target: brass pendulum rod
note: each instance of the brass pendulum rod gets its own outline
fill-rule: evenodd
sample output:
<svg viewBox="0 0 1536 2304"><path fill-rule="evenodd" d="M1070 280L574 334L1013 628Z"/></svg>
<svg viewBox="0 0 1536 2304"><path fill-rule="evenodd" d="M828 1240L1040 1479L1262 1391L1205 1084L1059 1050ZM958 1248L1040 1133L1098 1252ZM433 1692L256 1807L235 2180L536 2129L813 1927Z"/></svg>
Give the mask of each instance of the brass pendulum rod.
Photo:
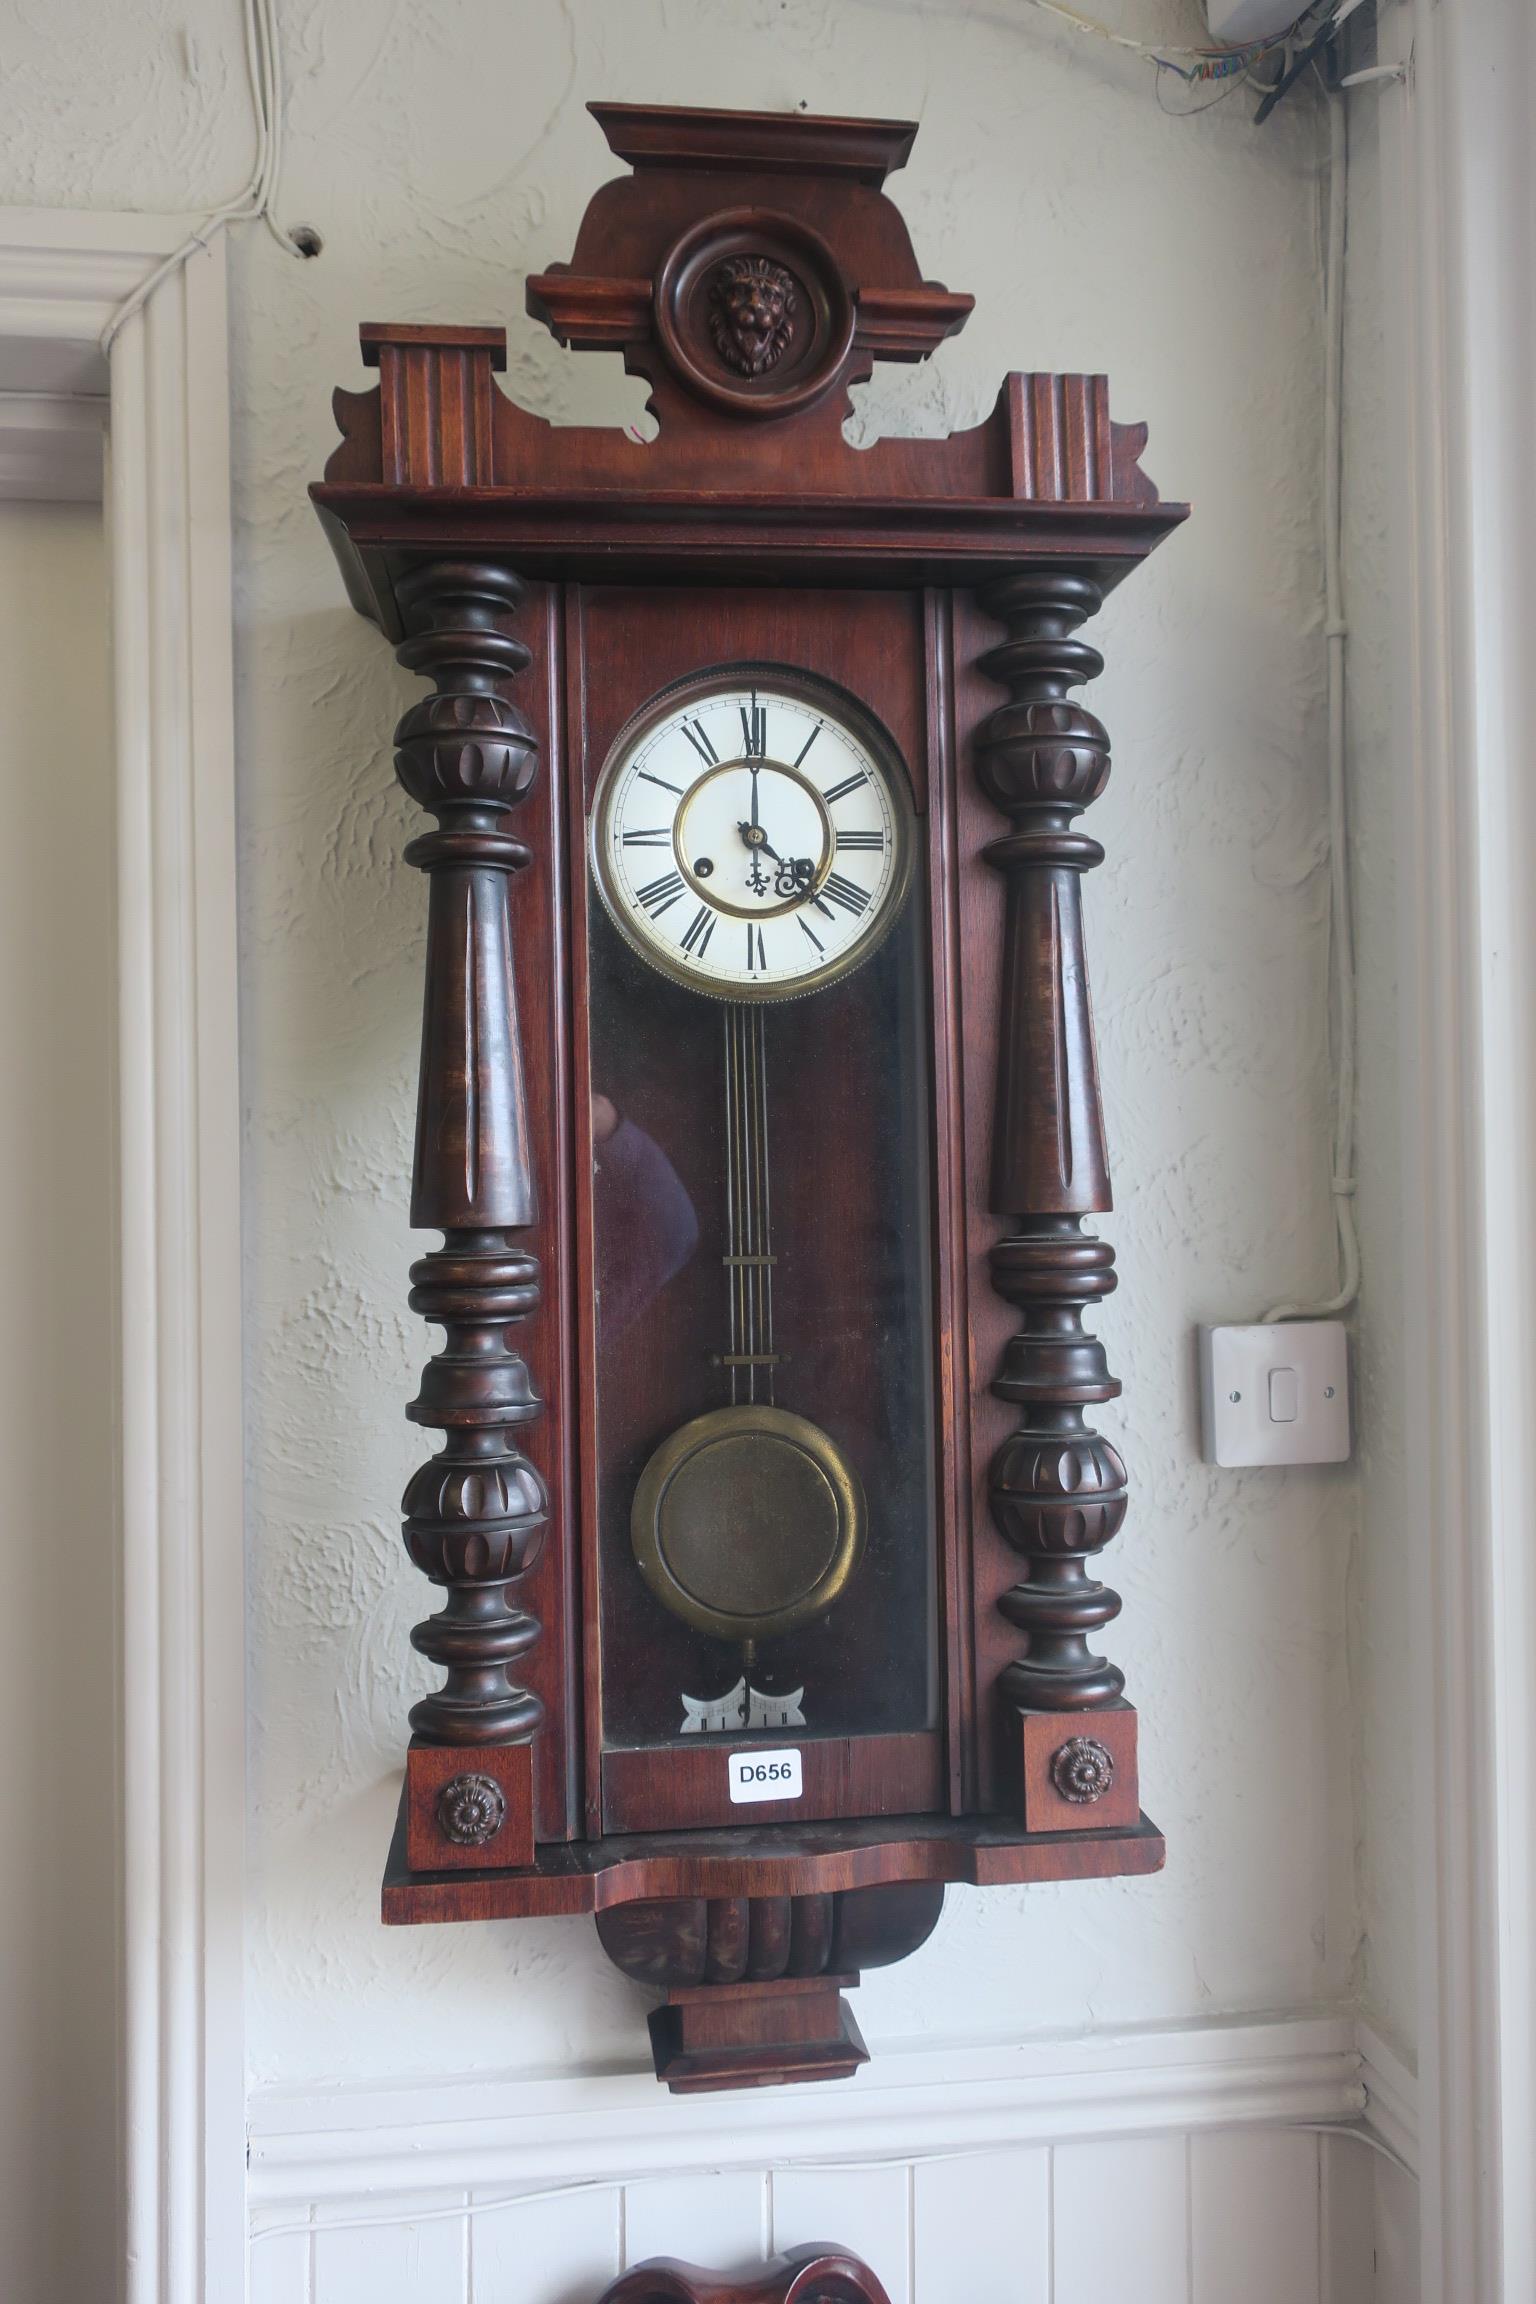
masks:
<svg viewBox="0 0 1536 2304"><path fill-rule="evenodd" d="M730 1373L731 1405L740 1403L744 1374L746 1402L757 1403L760 1374L767 1403L774 1400L773 1265L766 1087L766 1027L761 1008L732 1002L724 1010L724 1067L726 1151L726 1254L729 1343L723 1360Z"/></svg>
<svg viewBox="0 0 1536 2304"><path fill-rule="evenodd" d="M760 1184L761 1238L764 1261L761 1268L763 1312L762 1350L764 1358L768 1402L773 1405L777 1356L775 1351L773 1298L774 1260L771 1248L771 1211L766 1058L766 1018L762 1008L754 1010L757 1050L758 1128Z"/></svg>

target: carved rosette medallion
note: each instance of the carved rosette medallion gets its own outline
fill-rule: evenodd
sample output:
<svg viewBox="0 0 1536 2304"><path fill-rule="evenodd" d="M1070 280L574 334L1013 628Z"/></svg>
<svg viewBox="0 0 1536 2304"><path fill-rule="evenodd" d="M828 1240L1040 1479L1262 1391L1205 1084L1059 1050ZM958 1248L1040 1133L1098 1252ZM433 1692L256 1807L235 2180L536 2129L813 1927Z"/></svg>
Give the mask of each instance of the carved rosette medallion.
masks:
<svg viewBox="0 0 1536 2304"><path fill-rule="evenodd" d="M1088 1735L1070 1738L1054 1753L1051 1763L1051 1775L1054 1786L1063 1799L1076 1805L1086 1805L1097 1801L1110 1791L1115 1779L1115 1763L1112 1755L1102 1743Z"/></svg>
<svg viewBox="0 0 1536 2304"><path fill-rule="evenodd" d="M437 1820L445 1838L457 1846L477 1847L486 1845L501 1828L506 1816L506 1801L500 1785L490 1776L477 1773L466 1773L453 1777L440 1791L436 1804Z"/></svg>
<svg viewBox="0 0 1536 2304"><path fill-rule="evenodd" d="M695 225L673 244L657 272L654 294L655 328L670 367L690 393L734 414L765 417L790 415L821 400L838 382L852 344L855 320L854 301L832 251L820 236L793 218L745 209L721 212Z"/></svg>

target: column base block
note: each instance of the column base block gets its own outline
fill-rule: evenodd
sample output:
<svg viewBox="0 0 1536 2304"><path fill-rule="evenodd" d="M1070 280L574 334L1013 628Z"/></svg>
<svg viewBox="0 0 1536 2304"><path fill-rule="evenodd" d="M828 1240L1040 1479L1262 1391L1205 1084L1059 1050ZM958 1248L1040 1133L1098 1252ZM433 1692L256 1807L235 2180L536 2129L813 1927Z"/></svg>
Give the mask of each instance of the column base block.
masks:
<svg viewBox="0 0 1536 2304"><path fill-rule="evenodd" d="M1140 1816L1137 1752L1137 1713L1123 1700L1111 1706L1087 1711L1017 1714L1020 1813L1027 1832L1117 1831L1136 1824Z"/></svg>
<svg viewBox="0 0 1536 2304"><path fill-rule="evenodd" d="M447 1747L412 1742L406 1758L406 1862L412 1874L527 1867L534 1862L533 1768L531 1743L484 1747Z"/></svg>

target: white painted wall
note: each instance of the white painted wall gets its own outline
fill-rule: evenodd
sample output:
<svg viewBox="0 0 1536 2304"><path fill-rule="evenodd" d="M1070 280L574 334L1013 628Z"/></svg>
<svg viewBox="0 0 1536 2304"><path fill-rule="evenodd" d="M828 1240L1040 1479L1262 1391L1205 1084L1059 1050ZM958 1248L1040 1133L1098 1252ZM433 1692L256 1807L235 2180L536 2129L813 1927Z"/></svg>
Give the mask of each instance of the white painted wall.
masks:
<svg viewBox="0 0 1536 2304"><path fill-rule="evenodd" d="M395 1802L407 1704L427 1676L405 1638L427 1595L399 1549L396 1499L421 1445L401 1417L425 1343L403 1300L422 914L387 738L414 684L350 611L302 490L331 447L330 386L362 383L354 330L363 317L508 321L511 391L552 417L635 414L638 395L606 360L572 359L521 317L523 274L568 252L585 197L613 166L582 103L605 96L912 114L923 122L912 168L894 184L928 275L980 293L974 323L927 368L873 388L861 425L939 429L976 420L1006 367L1106 368L1118 418L1150 421L1149 471L1196 515L1099 620L1109 668L1091 699L1117 739L1117 776L1093 823L1111 858L1088 892L1123 1284L1100 1322L1127 1391L1109 1423L1136 1484L1131 1519L1107 1566L1127 1605L1110 1643L1142 1708L1146 1802L1170 1835L1170 1869L1158 1881L953 1896L930 1947L861 1988L859 2018L875 2052L1342 2006L1363 1973L1398 2039L1409 2029L1392 1847L1391 1711L1382 1710L1357 1761L1350 1683L1388 1686L1391 1661L1344 1627L1392 1559L1379 1543L1350 1589L1360 1511L1357 1471L1221 1474L1199 1463L1191 1328L1328 1282L1319 512L1318 121L1305 95L1255 132L1242 96L1185 121L1163 114L1145 68L1018 7L970 0L528 0L426 0L412 11L283 0L289 83L284 214L323 233L325 256L300 266L256 230L233 248L246 1161L251 1725L250 2054L257 2093L634 2066L643 2006L580 1923L383 1932L376 1883ZM232 0L77 0L70 42L15 0L1 7L12 124L0 157L0 199L178 209L231 193L251 147ZM1180 0L1124 0L1123 21L1145 35L1192 36L1199 14ZM1372 1361L1366 1446L1387 1452L1390 1362ZM1358 1796L1379 1769L1378 1829L1361 1856Z"/></svg>
<svg viewBox="0 0 1536 2304"><path fill-rule="evenodd" d="M115 929L112 911L112 774L105 560L99 505L0 502L0 779L6 795L5 839L0 844L0 1043L7 1091L0 1099L0 1186L7 1211L5 1321L0 1327L0 1452L7 1468L0 1532L0 1751L0 1843L8 1857L0 1905L0 2229L4 2292L18 2304L112 2295L116 2188L115 1553L113 1286Z"/></svg>
<svg viewBox="0 0 1536 2304"><path fill-rule="evenodd" d="M386 1934L374 1924L375 1878L395 1799L404 1705L425 1677L405 1642L423 1596L398 1549L395 1500L420 1443L399 1418L423 1344L403 1305L404 1228L421 926L419 892L398 860L410 817L385 761L390 724L412 688L346 607L298 487L326 453L328 384L360 380L351 333L367 312L508 317L513 388L551 414L634 400L519 320L520 272L567 250L585 197L610 165L579 101L608 89L697 99L754 98L923 114L923 132L901 192L927 270L983 292L976 323L930 370L883 389L882 421L972 421L1008 363L1108 368L1121 415L1151 420L1150 468L1197 516L1100 620L1110 667L1094 701L1119 739L1118 777L1095 820L1111 856L1089 899L1106 1088L1123 1202L1112 1224L1125 1278L1103 1322L1128 1393L1116 1416L1139 1499L1112 1567L1128 1603L1114 1643L1146 1720L1146 1796L1174 1851L1161 1881L1013 1894L958 1893L931 1946L860 1993L869 2039L973 2038L1334 2002L1350 1985L1356 1950L1341 1622L1355 1499L1351 1474L1219 1475L1198 1463L1190 1328L1326 1275L1317 516L1316 129L1303 109L1257 138L1236 107L1173 123L1139 70L973 9L670 7L547 13L540 38L496 11L475 20L482 61L465 77L463 10L380 25L329 16L323 51L293 23L289 210L326 234L326 257L302 269L253 236L237 253L238 505L243 523L244 935L247 1024L255 1916L250 2033L257 2082L526 2068L634 2058L639 2005L579 1925Z"/></svg>

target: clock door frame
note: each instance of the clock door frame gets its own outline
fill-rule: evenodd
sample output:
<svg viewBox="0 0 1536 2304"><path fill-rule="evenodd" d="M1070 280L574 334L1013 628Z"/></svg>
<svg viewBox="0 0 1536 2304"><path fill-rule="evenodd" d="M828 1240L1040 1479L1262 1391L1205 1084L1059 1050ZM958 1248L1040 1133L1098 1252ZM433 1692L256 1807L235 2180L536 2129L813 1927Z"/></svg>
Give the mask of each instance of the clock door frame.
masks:
<svg viewBox="0 0 1536 2304"><path fill-rule="evenodd" d="M944 704L953 684L942 596L917 588L785 592L750 584L678 585L567 584L563 596L566 808L571 1014L572 1203L577 1277L575 1319L581 1621L584 1628L581 1800L592 1833L719 1827L741 1821L729 1805L724 1764L732 1753L763 1748L763 1736L714 1731L689 1743L610 1744L604 1722L590 1077L588 889L590 818L599 777L622 727L681 677L738 663L777 664L842 688L885 732L908 777L925 906L930 1217L933 1608L935 1715L930 1728L838 1736L785 1730L802 1752L806 1791L794 1801L753 1803L755 1820L773 1822L961 1812L975 1769L959 1607L970 1582L957 1462L962 1445L953 1373L965 1328L963 1208L953 1187L950 1135L958 1076L953 968L959 945L953 734Z"/></svg>

